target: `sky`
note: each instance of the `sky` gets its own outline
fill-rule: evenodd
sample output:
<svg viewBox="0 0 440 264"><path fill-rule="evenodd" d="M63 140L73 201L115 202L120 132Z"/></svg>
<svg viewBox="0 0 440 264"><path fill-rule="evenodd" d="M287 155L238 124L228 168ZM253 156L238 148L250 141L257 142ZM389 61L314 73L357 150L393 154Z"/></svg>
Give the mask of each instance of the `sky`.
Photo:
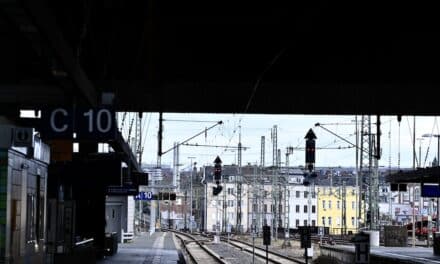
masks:
<svg viewBox="0 0 440 264"><path fill-rule="evenodd" d="M242 151L242 165L251 164L260 164L261 137L265 135L265 166L272 165L272 149L271 130L276 124L278 136L278 149L281 149L281 163L285 164L286 147L303 148L305 144L304 136L311 127L317 136L316 144L317 148L323 147L327 149L316 149L316 166L344 166L355 166L355 148L347 143L321 128L314 125L318 123L350 142L355 143L355 116L294 115L214 114L193 114L163 113L163 145L162 150L166 151L173 147L174 142L182 142L214 125L220 120L224 123L215 127L189 141L190 144L237 147L241 133L242 146L249 148ZM403 116L400 125L400 130L396 116L381 116L381 136L382 157L378 166L409 168L413 165L413 146L412 142L413 116ZM218 147L187 146L181 145L180 150L180 164L182 169L189 168L191 161L197 162L197 166L212 165L217 155L222 159L224 165L237 164L237 150ZM440 134L436 117L416 117L416 153L418 157L421 152L421 167L428 166L437 154L437 137L421 137L425 134ZM159 118L159 113L144 113L142 124L144 149L142 159L145 164L157 164L157 157ZM293 154L289 156L289 165L294 166L304 165L305 154L303 150L294 150ZM161 165L173 165L173 150L162 155ZM136 114L127 114L123 132L125 138L128 134L128 121ZM377 132L374 124L371 131ZM347 149L330 149L340 147ZM118 122L122 121L121 114ZM371 122L375 122L374 116Z"/></svg>

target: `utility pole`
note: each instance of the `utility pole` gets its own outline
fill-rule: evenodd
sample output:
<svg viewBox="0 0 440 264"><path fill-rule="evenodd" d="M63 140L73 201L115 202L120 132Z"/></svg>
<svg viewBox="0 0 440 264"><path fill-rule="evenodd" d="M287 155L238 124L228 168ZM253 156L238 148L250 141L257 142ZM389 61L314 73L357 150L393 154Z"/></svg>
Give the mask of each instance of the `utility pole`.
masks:
<svg viewBox="0 0 440 264"><path fill-rule="evenodd" d="M251 224L251 228L252 236L254 236L254 232L256 231L257 222L258 214L258 194L257 173L257 166L254 166L253 173L252 192L252 207Z"/></svg>
<svg viewBox="0 0 440 264"><path fill-rule="evenodd" d="M361 212L361 208L362 182L360 181L360 177L361 173L359 169L359 135L358 122L358 118L356 114L355 119L355 131L356 143L355 141L356 147L356 163L355 161L356 167L356 173L357 173L355 181L356 181L356 206L359 208L356 208L356 230L359 230L360 226Z"/></svg>
<svg viewBox="0 0 440 264"><path fill-rule="evenodd" d="M176 186L176 191L180 190L180 175L179 168L180 164L179 163L180 155L179 151L180 147L178 142L175 142L174 144L173 159L174 157L173 162L174 173L173 180L173 186Z"/></svg>
<svg viewBox="0 0 440 264"><path fill-rule="evenodd" d="M413 184L412 191L412 201L413 199L412 208L412 247L415 247L415 226L416 222L415 211L415 187ZM413 145L413 169L414 171L416 166L415 157L416 159L415 141L416 137L415 134L416 127L415 129L416 124L416 120L414 115L413 120L413 141L412 139Z"/></svg>
<svg viewBox="0 0 440 264"><path fill-rule="evenodd" d="M259 201L259 214L258 218L260 222L258 225L258 229L259 231L262 227L262 226L267 224L266 221L266 216L265 218L266 211L263 212L264 206L264 195L265 191L264 186L263 177L265 162L265 136L261 136L261 144L260 163L260 167L258 185L258 189L259 197L258 195Z"/></svg>
<svg viewBox="0 0 440 264"><path fill-rule="evenodd" d="M289 219L290 209L289 205L290 195L290 191L288 187L289 183L289 155L293 154L293 147L287 147L286 150L286 176L284 186L284 205L285 203L284 210L284 223L285 239L283 243L282 247L290 247L289 235Z"/></svg>
<svg viewBox="0 0 440 264"><path fill-rule="evenodd" d="M283 194L281 190L281 177L280 173L281 165L281 151L279 148L277 151L277 166L276 170L277 178L277 198L278 204L276 205L277 219L277 223L276 227L277 233L276 235L278 239L278 229L282 227L282 202Z"/></svg>
<svg viewBox="0 0 440 264"><path fill-rule="evenodd" d="M273 237L276 241L277 237L277 204L277 197L278 193L276 189L278 185L278 181L276 174L276 169L278 164L277 159L278 156L277 151L277 127L278 126L274 125L271 133L273 150L272 155L273 160L272 163L272 194L271 192L272 201L271 205L272 209L272 231Z"/></svg>
<svg viewBox="0 0 440 264"><path fill-rule="evenodd" d="M342 190L342 220L341 218L342 226L342 234L345 235L346 235L346 231L347 227L346 222L346 183L347 182L343 181Z"/></svg>
<svg viewBox="0 0 440 264"><path fill-rule="evenodd" d="M379 150L376 150L374 136L371 132L371 116L362 115L361 120L361 149L360 174L359 174L361 190L360 195L365 194L365 198L363 202L361 196L359 205L360 215L363 213L365 224L371 230L376 230L378 227L378 209L377 205L378 201L378 163L377 159ZM364 177L368 177L365 182Z"/></svg>
<svg viewBox="0 0 440 264"><path fill-rule="evenodd" d="M156 169L161 172L161 166L162 144L163 122L163 114L161 111L159 114L159 120L158 141L157 163ZM160 219L160 201L150 201L150 234L151 234L155 232L156 224L156 215L158 209L159 217ZM155 192L155 177L154 175L151 179L151 189L154 194ZM160 221L159 224L160 226Z"/></svg>
<svg viewBox="0 0 440 264"><path fill-rule="evenodd" d="M227 185L225 180L223 180L223 204L222 225L222 231L226 233L227 229L226 230L227 218L227 206L228 208L226 197Z"/></svg>
<svg viewBox="0 0 440 264"><path fill-rule="evenodd" d="M239 125L239 133L238 154L238 167L237 176L235 177L236 181L237 196L237 210L236 229L236 233L241 233L241 220L242 214L241 205L242 201L241 197L242 191L242 175L241 171L242 163L242 154L241 133L241 125Z"/></svg>
<svg viewBox="0 0 440 264"><path fill-rule="evenodd" d="M190 158L190 164L191 168L190 175L190 222L189 220L190 226L190 233L192 233L193 219L193 192L192 188L193 176L193 169L196 164L195 161L193 165L193 159L195 159L195 157L188 157L189 160Z"/></svg>
<svg viewBox="0 0 440 264"><path fill-rule="evenodd" d="M371 146L373 154L371 158L373 169L372 174L370 178L369 185L369 194L370 198L369 200L369 204L371 219L371 230L379 230L379 206L378 208L379 200L379 180L378 161L377 156L379 151L376 146L375 136L373 133L370 138L371 138Z"/></svg>

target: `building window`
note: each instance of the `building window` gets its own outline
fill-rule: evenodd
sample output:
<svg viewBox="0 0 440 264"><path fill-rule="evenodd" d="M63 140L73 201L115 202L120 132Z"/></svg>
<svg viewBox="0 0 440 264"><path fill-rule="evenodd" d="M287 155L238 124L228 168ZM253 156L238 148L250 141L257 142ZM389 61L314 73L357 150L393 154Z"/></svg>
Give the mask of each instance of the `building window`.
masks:
<svg viewBox="0 0 440 264"><path fill-rule="evenodd" d="M297 219L296 220L296 227L300 226L299 225L299 221L301 220Z"/></svg>
<svg viewBox="0 0 440 264"><path fill-rule="evenodd" d="M356 204L355 201L352 201L352 209L355 209L356 208Z"/></svg>
<svg viewBox="0 0 440 264"><path fill-rule="evenodd" d="M314 205L312 205L312 213L316 213L316 206Z"/></svg>
<svg viewBox="0 0 440 264"><path fill-rule="evenodd" d="M313 189L312 194L312 198L315 198L316 194L316 193Z"/></svg>
<svg viewBox="0 0 440 264"><path fill-rule="evenodd" d="M316 220L312 220L312 226L316 226Z"/></svg>
<svg viewBox="0 0 440 264"><path fill-rule="evenodd" d="M332 224L332 218L330 217L328 217L328 225L331 226Z"/></svg>
<svg viewBox="0 0 440 264"><path fill-rule="evenodd" d="M234 200L228 200L228 207L233 207L234 205Z"/></svg>
<svg viewBox="0 0 440 264"><path fill-rule="evenodd" d="M352 226L355 226L355 217L351 217L351 222Z"/></svg>
<svg viewBox="0 0 440 264"><path fill-rule="evenodd" d="M322 217L322 225L325 226L325 217Z"/></svg>
<svg viewBox="0 0 440 264"><path fill-rule="evenodd" d="M304 205L304 213L307 213L307 205Z"/></svg>
<svg viewBox="0 0 440 264"><path fill-rule="evenodd" d="M324 199L322 202L322 205L323 209L326 209L326 204Z"/></svg>
<svg viewBox="0 0 440 264"><path fill-rule="evenodd" d="M296 198L300 198L300 191L296 191Z"/></svg>
<svg viewBox="0 0 440 264"><path fill-rule="evenodd" d="M228 188L227 190L229 195L235 194L234 193L234 189L232 188Z"/></svg>
<svg viewBox="0 0 440 264"><path fill-rule="evenodd" d="M36 228L35 230L36 222L36 216L37 218L36 211L36 200L35 196L31 194L27 194L27 200L26 207L27 205L26 211L27 215L26 226L26 237L27 241L35 240L36 236Z"/></svg>
<svg viewBox="0 0 440 264"><path fill-rule="evenodd" d="M308 194L309 192L308 191L304 191L304 198L308 198Z"/></svg>
<svg viewBox="0 0 440 264"><path fill-rule="evenodd" d="M296 205L296 213L299 213L300 211L300 206L298 205Z"/></svg>
<svg viewBox="0 0 440 264"><path fill-rule="evenodd" d="M328 208L331 209L332 205L331 200L329 200L328 203Z"/></svg>
<svg viewBox="0 0 440 264"><path fill-rule="evenodd" d="M340 209L340 201L337 201L337 209Z"/></svg>
<svg viewBox="0 0 440 264"><path fill-rule="evenodd" d="M264 212L268 213L268 208L267 204L264 204Z"/></svg>

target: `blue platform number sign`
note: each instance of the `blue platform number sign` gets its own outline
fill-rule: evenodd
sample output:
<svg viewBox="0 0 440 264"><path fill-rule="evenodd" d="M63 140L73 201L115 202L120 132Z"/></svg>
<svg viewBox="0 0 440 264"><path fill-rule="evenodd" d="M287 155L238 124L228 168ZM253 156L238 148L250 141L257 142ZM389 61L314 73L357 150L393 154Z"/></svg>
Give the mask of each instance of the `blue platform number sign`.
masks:
<svg viewBox="0 0 440 264"><path fill-rule="evenodd" d="M134 196L134 200L152 200L153 198L153 193L151 191L145 192L141 191L143 192L139 192L138 195Z"/></svg>

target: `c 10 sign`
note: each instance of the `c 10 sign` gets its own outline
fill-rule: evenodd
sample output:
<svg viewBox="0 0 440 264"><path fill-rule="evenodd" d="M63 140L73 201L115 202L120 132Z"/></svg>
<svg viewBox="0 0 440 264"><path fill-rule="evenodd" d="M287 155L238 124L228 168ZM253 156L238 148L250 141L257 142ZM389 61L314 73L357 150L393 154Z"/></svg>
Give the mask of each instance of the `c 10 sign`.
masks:
<svg viewBox="0 0 440 264"><path fill-rule="evenodd" d="M44 133L44 137L53 139L58 138L72 138L74 133L76 133L76 139L81 140L85 139L104 140L114 139L116 134L116 123L115 114L113 110L106 108L82 109L74 111L70 109L60 107L52 109L43 112Z"/></svg>

